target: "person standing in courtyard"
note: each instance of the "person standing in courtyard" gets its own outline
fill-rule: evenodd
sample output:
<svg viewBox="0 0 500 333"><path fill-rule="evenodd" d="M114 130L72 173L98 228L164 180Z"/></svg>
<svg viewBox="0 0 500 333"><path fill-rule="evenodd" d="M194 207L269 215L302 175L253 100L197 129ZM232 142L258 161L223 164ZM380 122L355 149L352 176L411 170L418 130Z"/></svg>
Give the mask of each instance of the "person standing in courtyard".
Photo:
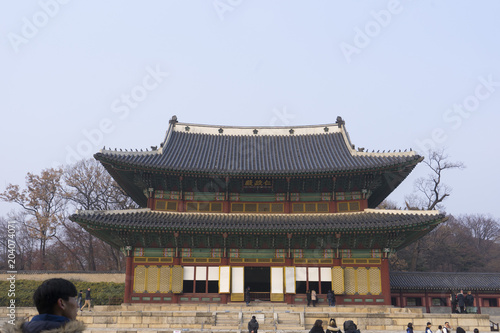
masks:
<svg viewBox="0 0 500 333"><path fill-rule="evenodd" d="M248 286L245 291L245 301L247 306L249 306L250 300L250 287Z"/></svg>
<svg viewBox="0 0 500 333"><path fill-rule="evenodd" d="M309 308L311 301L311 292L310 290L306 290L306 295L307 305Z"/></svg>
<svg viewBox="0 0 500 333"><path fill-rule="evenodd" d="M80 310L83 304L82 303L83 296L82 292L84 291L80 290L78 293L77 298L78 309L79 308Z"/></svg>
<svg viewBox="0 0 500 333"><path fill-rule="evenodd" d="M82 333L85 329L85 325L81 322L76 320L78 310L77 297L77 290L73 283L67 280L59 278L55 278L44 281L36 290L33 296L33 300L39 314L34 316L29 322L19 321L14 325L6 322L3 332L8 333L38 333L42 332L53 333Z"/></svg>
<svg viewBox="0 0 500 333"><path fill-rule="evenodd" d="M252 317L248 324L248 332L251 333L258 333L259 325L259 324L256 319L256 316L252 316Z"/></svg>
<svg viewBox="0 0 500 333"><path fill-rule="evenodd" d="M465 297L466 312L469 313L475 312L474 310L473 312L474 302L474 298L471 291L468 291L467 295Z"/></svg>
<svg viewBox="0 0 500 333"><path fill-rule="evenodd" d="M452 291L450 289L450 299L451 309L451 313L457 313L457 299L456 294Z"/></svg>
<svg viewBox="0 0 500 333"><path fill-rule="evenodd" d="M314 308L316 306L317 300L317 295L315 290L312 290L311 293L311 300Z"/></svg>
<svg viewBox="0 0 500 333"><path fill-rule="evenodd" d="M460 309L460 313L465 313L465 296L463 294L463 290L460 290L460 292L457 296L457 299L458 305Z"/></svg>
<svg viewBox="0 0 500 333"><path fill-rule="evenodd" d="M413 333L413 325L410 321L410 323L408 323L406 331L406 333Z"/></svg>
<svg viewBox="0 0 500 333"><path fill-rule="evenodd" d="M86 292L85 301L84 305L79 309L82 311L88 305L89 312L91 312L91 288L89 287Z"/></svg>
<svg viewBox="0 0 500 333"><path fill-rule="evenodd" d="M327 298L329 303L329 306L334 307L336 302L335 295L333 290L329 290L327 294Z"/></svg>

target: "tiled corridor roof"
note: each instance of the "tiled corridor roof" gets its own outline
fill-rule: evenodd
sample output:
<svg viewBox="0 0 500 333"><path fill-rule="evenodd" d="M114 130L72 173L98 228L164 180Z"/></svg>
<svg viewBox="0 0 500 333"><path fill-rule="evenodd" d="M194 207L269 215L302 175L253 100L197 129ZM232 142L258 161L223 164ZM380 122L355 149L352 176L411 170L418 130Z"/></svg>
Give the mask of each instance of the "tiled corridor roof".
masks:
<svg viewBox="0 0 500 333"><path fill-rule="evenodd" d="M456 292L463 288L464 291L473 290L493 290L500 291L500 273L472 273L468 272L464 273L450 272L393 272L390 273L390 283L392 289L421 290L452 290Z"/></svg>

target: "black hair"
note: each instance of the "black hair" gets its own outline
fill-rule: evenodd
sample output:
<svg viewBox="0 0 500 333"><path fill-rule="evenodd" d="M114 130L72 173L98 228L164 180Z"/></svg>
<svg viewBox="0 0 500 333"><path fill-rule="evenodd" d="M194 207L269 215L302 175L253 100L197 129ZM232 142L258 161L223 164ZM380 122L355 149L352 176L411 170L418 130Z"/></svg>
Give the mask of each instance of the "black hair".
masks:
<svg viewBox="0 0 500 333"><path fill-rule="evenodd" d="M33 298L34 303L40 315L41 314L53 314L53 309L56 304L58 299L60 298L66 301L71 297L77 296L77 290L74 284L67 280L60 278L54 278L46 280L38 287L34 293Z"/></svg>
<svg viewBox="0 0 500 333"><path fill-rule="evenodd" d="M412 322L408 323L407 327L412 328L413 328L413 324L411 323Z"/></svg>
<svg viewBox="0 0 500 333"><path fill-rule="evenodd" d="M460 327L457 327L456 332L459 333L466 333L464 329Z"/></svg>
<svg viewBox="0 0 500 333"><path fill-rule="evenodd" d="M329 325L330 326L334 328L338 327L337 326L336 321L334 318L330 318Z"/></svg>
<svg viewBox="0 0 500 333"><path fill-rule="evenodd" d="M323 321L319 319L317 319L314 324L313 326L316 327L322 327L322 325Z"/></svg>

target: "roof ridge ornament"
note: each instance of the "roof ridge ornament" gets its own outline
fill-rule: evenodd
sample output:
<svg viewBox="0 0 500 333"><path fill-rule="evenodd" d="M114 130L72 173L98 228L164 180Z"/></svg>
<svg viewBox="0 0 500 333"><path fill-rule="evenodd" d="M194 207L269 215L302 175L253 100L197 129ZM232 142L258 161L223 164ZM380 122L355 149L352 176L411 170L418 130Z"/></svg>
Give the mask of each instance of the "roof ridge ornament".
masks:
<svg viewBox="0 0 500 333"><path fill-rule="evenodd" d="M344 125L345 125L345 121L343 120L341 116L337 116L336 121L337 125L339 128Z"/></svg>
<svg viewBox="0 0 500 333"><path fill-rule="evenodd" d="M176 125L174 124L178 123L177 117L178 116L174 115L169 122L171 124Z"/></svg>

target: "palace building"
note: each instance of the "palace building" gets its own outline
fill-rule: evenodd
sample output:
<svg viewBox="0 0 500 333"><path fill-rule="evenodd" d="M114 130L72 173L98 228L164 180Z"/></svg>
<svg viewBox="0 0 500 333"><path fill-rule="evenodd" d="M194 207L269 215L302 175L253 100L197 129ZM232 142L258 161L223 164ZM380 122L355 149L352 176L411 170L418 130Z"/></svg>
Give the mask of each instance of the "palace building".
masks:
<svg viewBox="0 0 500 333"><path fill-rule="evenodd" d="M245 290L249 287L252 299L293 304L305 304L307 290L315 290L322 301L328 290L335 290L337 304L392 304L388 256L423 236L444 220L445 216L437 211L406 211L375 209L379 204L399 185L423 158L413 151L369 152L352 144L342 119L338 116L335 123L315 126L265 127L214 126L180 123L175 116L171 119L163 143L146 151L101 150L95 156L127 194L142 208L116 211L78 211L70 217L91 233L126 253L125 303L164 303L243 302Z"/></svg>

